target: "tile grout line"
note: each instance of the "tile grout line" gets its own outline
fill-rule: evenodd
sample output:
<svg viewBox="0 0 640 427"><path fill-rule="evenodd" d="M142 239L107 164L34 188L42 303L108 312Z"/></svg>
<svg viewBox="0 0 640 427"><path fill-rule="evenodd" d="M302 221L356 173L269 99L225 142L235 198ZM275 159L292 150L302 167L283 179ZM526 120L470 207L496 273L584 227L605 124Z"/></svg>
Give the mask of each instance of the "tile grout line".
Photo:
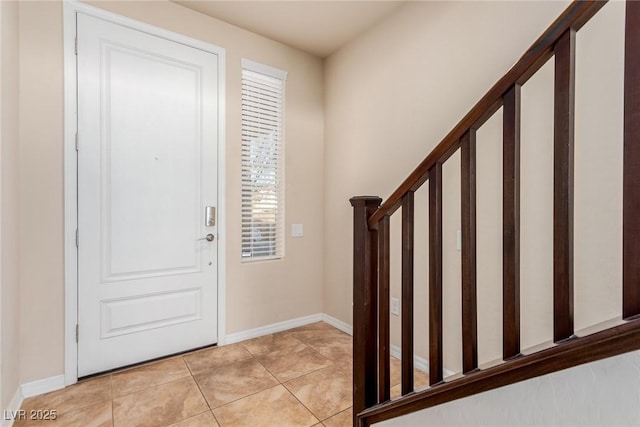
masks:
<svg viewBox="0 0 640 427"><path fill-rule="evenodd" d="M251 358L234 362L229 364L223 365L224 366L228 366L232 364L237 363L246 362L250 360L253 360L265 369L273 378L278 384L263 389L246 395L230 401L226 402L223 404L211 409L213 415L213 410L218 409L246 398L257 394L270 389L276 387L281 384L278 378L270 371L263 365L249 352L251 354ZM194 376L195 383L199 385L197 381ZM214 413L214 418L216 418Z"/></svg>
<svg viewBox="0 0 640 427"><path fill-rule="evenodd" d="M222 425L220 421L218 420L213 411L212 409L210 412L212 416L214 419L214 420L219 427L222 427Z"/></svg>
<svg viewBox="0 0 640 427"><path fill-rule="evenodd" d="M231 404L255 395L282 385L283 384L279 383L278 384L271 386L259 391L254 392L244 396L231 401L225 403L212 409L211 411L216 410L222 408ZM214 417L215 419L215 414Z"/></svg>
<svg viewBox="0 0 640 427"><path fill-rule="evenodd" d="M284 382L280 381L280 377L279 379L274 372L273 372L263 363L256 357L256 361L277 381L278 381L278 385L282 386L297 402L301 404L303 408L304 408L321 424L320 418L319 418L303 403L298 398L285 384ZM290 381L295 379L304 377L304 376L317 371L312 371L294 378L289 379L286 381ZM301 343L310 348L307 343L299 339L297 340ZM274 352L272 351L260 356L265 356L269 354ZM323 367L319 369L324 369ZM327 367L329 366L324 366ZM274 387L269 387L272 388Z"/></svg>
<svg viewBox="0 0 640 427"><path fill-rule="evenodd" d="M255 361L267 371L279 384L283 384L282 383L279 378L275 375L275 373L271 371L268 367L257 358L255 358Z"/></svg>
<svg viewBox="0 0 640 427"><path fill-rule="evenodd" d="M316 373L324 369L327 369L331 367L340 363L333 360L322 354L316 349L309 344L309 340L303 340L299 338L296 338L308 348L309 348L316 353L331 362L331 364L306 373L297 377L291 378L286 381L287 382L302 378L309 375ZM305 408L317 419L320 424L324 425L323 421L306 405L297 397L293 391L288 388L284 381L279 383ZM348 408L343 410L329 416L324 419L325 421L330 418L349 409ZM269 370L268 369L265 365L265 369ZM277 377L275 378L280 381Z"/></svg>
<svg viewBox="0 0 640 427"><path fill-rule="evenodd" d="M191 369L186 361L182 356L183 362L186 366L190 374L192 379L205 402L213 416L213 414L211 406L208 400L204 394L196 378Z"/></svg>
<svg viewBox="0 0 640 427"><path fill-rule="evenodd" d="M187 379L190 377L186 376L184 377L178 378L164 383L151 386L131 393L125 396L131 396L136 393L145 392L150 391L169 384ZM198 390L202 394L197 383L193 377L191 378L198 388ZM189 417L179 420L172 422L175 423L180 422ZM204 397L202 396L205 402L209 408L208 403ZM195 416L207 411L204 411L197 414L190 415ZM113 412L113 402L112 404L112 414ZM117 398L124 397L124 396L120 396ZM115 425L115 418L114 423Z"/></svg>
<svg viewBox="0 0 640 427"><path fill-rule="evenodd" d="M289 394L293 396L295 400L299 402L304 408L308 410L311 415L320 423L322 424L322 422L318 416L300 400L284 383L281 383L281 384ZM316 422L314 425L317 424Z"/></svg>
<svg viewBox="0 0 640 427"><path fill-rule="evenodd" d="M330 362L331 362L329 365L321 367L294 377L287 379L286 382L294 380L319 371L323 369L328 368L337 364L334 361L318 353L319 354ZM263 364L256 358L256 361L262 365L274 378L282 384L285 384L273 373ZM316 351L310 347L306 342L302 342L306 347L312 349L310 350Z"/></svg>
<svg viewBox="0 0 640 427"><path fill-rule="evenodd" d="M112 400L119 399L125 397L130 396L134 394L139 393L154 387L157 387L165 385L175 381L182 380L186 378L188 378L192 375L186 375L181 377L172 379L168 381L160 383L154 384L150 386L144 388L136 389L127 393L116 396L112 396Z"/></svg>
<svg viewBox="0 0 640 427"><path fill-rule="evenodd" d="M285 384L270 370L262 363L258 360L256 359L257 362L278 381L278 385L280 385L297 401L306 409L308 410L310 414L320 422L319 418L315 416L315 414L295 396L295 394L291 392ZM306 345L302 340L297 340L302 343ZM296 378L300 378L305 375L301 375L303 376L298 377Z"/></svg>
<svg viewBox="0 0 640 427"><path fill-rule="evenodd" d="M334 414L328 417L323 420L319 421L324 425L324 422L338 415L348 411L350 409L352 409L353 405L349 407Z"/></svg>
<svg viewBox="0 0 640 427"><path fill-rule="evenodd" d="M212 370L224 367L240 362L249 360L254 357L244 346L241 346L248 354L250 357L246 359L242 359L233 361L216 366L210 368L201 372L194 373L190 367L188 363L185 358L185 363L194 378L195 378L195 375L201 375L206 373ZM193 353L188 354L184 356L190 356L200 352L203 352L208 350L212 350L218 348L227 348L240 345L240 343L235 343L227 346L210 348L198 350Z"/></svg>
<svg viewBox="0 0 640 427"><path fill-rule="evenodd" d="M111 409L111 413L112 417L111 426L115 427L115 420L114 403L114 399L113 380L113 375L111 374L109 375L110 381Z"/></svg>
<svg viewBox="0 0 640 427"><path fill-rule="evenodd" d="M258 361L270 374L274 376L274 377L279 383L286 391L288 393L308 411L320 424L321 420L299 399L297 397L286 385L284 382L280 381L280 379L273 374L265 365ZM290 381L297 378L301 378L307 375L317 371L313 371L295 378L292 378L286 381ZM299 339L298 340L307 347L310 348L307 343ZM314 425L316 424L318 423L314 423Z"/></svg>
<svg viewBox="0 0 640 427"><path fill-rule="evenodd" d="M56 390L43 394L30 397L25 399L19 409L25 409L25 405L29 404L33 400L43 399L52 395L56 395L64 393L69 387L73 387L77 384L85 384L93 379L85 381L79 382L68 387L62 389ZM66 409L61 412L60 410L56 411L58 416L78 411L99 404L109 401L111 399L103 399L101 400L93 401L88 403L80 404L79 406ZM109 375L105 375L97 378L108 378ZM110 393L110 398L112 397L112 394ZM34 408L37 409L43 409L41 408ZM110 389L111 392L111 386Z"/></svg>
<svg viewBox="0 0 640 427"><path fill-rule="evenodd" d="M193 377L189 368L185 361L183 360L190 375L187 375L162 382L143 388L133 390L123 394L116 396L113 393L113 385L112 388L112 400L118 399L124 397L129 396L133 394L141 392L150 388L159 386L167 384L171 382L187 378L191 375ZM115 374L109 374L110 378ZM137 368L132 368L135 369ZM126 372L128 371L123 371Z"/></svg>
<svg viewBox="0 0 640 427"><path fill-rule="evenodd" d="M198 416L206 412L210 412L215 420L215 416L213 413L208 401L204 395L189 365L185 359L185 355L180 355L176 356L172 356L163 360L151 362L142 366L147 366L169 360L179 358L187 369L188 375L187 375L164 382L156 384L155 385L130 392L117 397L119 398L129 396L133 394L154 388L187 378L191 378L200 393L202 398L207 406L208 410L203 411L175 421L168 425L169 426L186 420L190 418ZM113 393L113 374L110 374L112 389L111 387L112 397L112 426L115 427L115 416L113 406L114 406L113 401L115 399ZM206 350L207 349L200 349L187 354L194 354L198 352ZM120 372L126 372L140 368L138 367L134 368L128 369Z"/></svg>
<svg viewBox="0 0 640 427"><path fill-rule="evenodd" d="M191 376L203 398L209 409L208 412L211 413L211 414L218 426L222 427L221 423L219 421L215 415L211 406L208 400L204 394L198 382L189 365L185 359L184 360L184 356L182 356L183 361L187 368L187 369L191 375ZM197 414L195 416L199 415L201 414Z"/></svg>
<svg viewBox="0 0 640 427"><path fill-rule="evenodd" d="M300 379L304 377L341 363L329 358L321 353L314 347L309 343L315 339L308 340L295 337L293 337L297 339L307 347L322 357L330 361L332 363L329 365L290 379L286 381L288 382L296 379ZM322 420L295 395L292 390L291 391L283 381L281 384L293 397L315 417L319 421L317 422L325 426L324 421L345 411L349 409L349 408L343 410L329 416ZM332 330L340 331L338 329L333 327L330 325Z"/></svg>

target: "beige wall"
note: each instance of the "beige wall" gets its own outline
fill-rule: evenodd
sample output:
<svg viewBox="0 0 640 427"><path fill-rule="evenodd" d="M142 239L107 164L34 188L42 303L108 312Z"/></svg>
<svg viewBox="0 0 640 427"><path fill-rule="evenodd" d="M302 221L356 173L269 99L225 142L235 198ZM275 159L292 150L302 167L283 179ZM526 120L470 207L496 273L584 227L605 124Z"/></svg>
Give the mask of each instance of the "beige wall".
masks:
<svg viewBox="0 0 640 427"><path fill-rule="evenodd" d="M347 199L355 195L379 195L386 198L566 7L567 2L410 2L393 15L328 58L325 69L325 208L325 312L347 322L351 322L352 238L352 213ZM623 5L611 2L578 36L578 52L576 141L576 272L576 327L580 328L619 315L621 296L621 239L622 19ZM522 338L524 348L551 338L552 236L552 164L553 60L523 88L522 125ZM501 356L501 283L502 277L501 110L478 132L478 234L479 348L481 363ZM444 166L444 279L445 367L455 371L461 366L460 253L456 249L456 233L460 228L460 167L457 153ZM428 274L427 187L416 192L415 316L417 354L427 357L427 282ZM400 210L392 219L392 296L400 298ZM392 316L392 343L399 345L399 317Z"/></svg>
<svg viewBox="0 0 640 427"><path fill-rule="evenodd" d="M91 5L226 48L226 190L227 196L226 333L233 333L322 311L323 173L323 62L312 56L168 2L96 2ZM63 108L62 7L61 2L25 2L20 4L21 56L21 188L22 241L21 256L22 292L21 319L21 383L63 373L64 352L63 323L64 316L63 237ZM304 238L286 239L286 255L283 260L241 264L240 259L240 61L244 57L289 71L286 90L286 232L292 223L304 223ZM43 357L42 349L47 349L47 357Z"/></svg>
<svg viewBox="0 0 640 427"><path fill-rule="evenodd" d="M62 100L63 92L61 8L55 3L20 2L20 160L19 164L20 180L20 234L22 243L20 249L20 285L21 291L20 324L21 383L27 382L62 373L64 354L63 327L64 323L63 308L64 297L63 288L63 180L62 145L63 121ZM43 349L47 349L47 357L43 358Z"/></svg>
<svg viewBox="0 0 640 427"><path fill-rule="evenodd" d="M19 384L19 371L20 367L19 348L19 294L18 249L19 245L18 230L18 144L19 140L18 117L19 98L18 93L19 68L18 7L17 2L0 2L1 32L0 61L1 67L0 98L2 103L0 113L0 227L0 314L0 409L6 408L16 392Z"/></svg>

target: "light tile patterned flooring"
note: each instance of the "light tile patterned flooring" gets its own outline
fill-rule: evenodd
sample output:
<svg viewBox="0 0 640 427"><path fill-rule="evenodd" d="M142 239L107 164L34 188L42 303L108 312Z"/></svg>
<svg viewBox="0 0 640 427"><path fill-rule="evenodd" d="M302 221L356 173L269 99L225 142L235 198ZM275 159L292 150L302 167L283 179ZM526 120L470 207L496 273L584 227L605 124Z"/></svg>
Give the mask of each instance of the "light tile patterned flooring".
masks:
<svg viewBox="0 0 640 427"><path fill-rule="evenodd" d="M313 324L227 346L205 349L81 382L68 388L25 400L22 410L56 410L58 415L56 421L16 421L14 427L39 426L116 427L165 427L263 426L267 427L310 426L340 427L352 425L352 340L350 336L322 322ZM400 395L400 362L396 359L391 359L392 395ZM417 370L415 376L416 388L427 383L427 375Z"/></svg>
<svg viewBox="0 0 640 427"><path fill-rule="evenodd" d="M16 421L14 427L23 427L32 425L93 427L122 426L172 426L189 427L212 426L350 426L352 398L352 341L350 336L320 321L314 324L228 346L209 348L81 382L68 388L25 400L21 409L56 409L58 416L55 421Z"/></svg>

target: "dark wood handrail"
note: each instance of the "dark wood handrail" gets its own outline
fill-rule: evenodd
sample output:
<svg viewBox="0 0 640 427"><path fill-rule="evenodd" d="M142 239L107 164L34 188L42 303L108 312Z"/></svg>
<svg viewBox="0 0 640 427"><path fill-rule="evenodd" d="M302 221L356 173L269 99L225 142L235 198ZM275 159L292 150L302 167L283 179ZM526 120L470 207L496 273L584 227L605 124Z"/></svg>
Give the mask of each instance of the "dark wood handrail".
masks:
<svg viewBox="0 0 640 427"><path fill-rule="evenodd" d="M570 340L548 349L526 356L522 356L516 359L488 369L474 372L454 381L442 383L441 385L413 393L401 399L386 402L361 412L358 417L357 426L363 427L399 416L445 403L458 399L571 367L617 355L629 351L637 350L640 344L640 318L622 324L582 338Z"/></svg>
<svg viewBox="0 0 640 427"><path fill-rule="evenodd" d="M354 340L354 425L363 426L562 369L640 349L640 239L640 123L640 1L628 1L626 5L625 39L622 288L622 317L597 332L582 335L574 330L573 258L574 206L575 49L576 32L603 7L606 1L574 1L507 73L471 110L381 206L381 198L369 196L351 198L354 209ZM553 347L523 354L520 347L520 87L555 54L554 100L553 275ZM502 106L503 110L503 302L503 354L499 365L478 366L477 299L476 178L476 130ZM462 251L461 255L462 339L462 372L458 376L443 378L443 164L460 148ZM414 388L414 192L429 180L429 320L429 389L416 392ZM402 245L401 398L390 402L390 327L389 323L390 275L390 217L402 205Z"/></svg>
<svg viewBox="0 0 640 427"><path fill-rule="evenodd" d="M571 28L577 31L606 4L606 1L577 1L571 4L562 14L528 50L516 64L496 83L418 166L409 176L389 197L369 219L369 225L375 229L383 216L391 214L400 207L404 195L409 191L416 191L428 178L429 170L438 162L443 162L458 149L461 138L469 129L478 128L498 110L502 104L502 96L515 84L523 85L552 55L554 45L567 30Z"/></svg>

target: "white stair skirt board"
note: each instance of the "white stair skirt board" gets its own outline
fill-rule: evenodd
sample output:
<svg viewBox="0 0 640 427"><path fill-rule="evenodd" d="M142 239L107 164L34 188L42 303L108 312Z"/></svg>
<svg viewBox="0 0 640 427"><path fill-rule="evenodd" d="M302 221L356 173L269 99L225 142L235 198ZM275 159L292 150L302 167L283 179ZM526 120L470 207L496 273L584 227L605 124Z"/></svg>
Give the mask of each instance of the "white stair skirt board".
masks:
<svg viewBox="0 0 640 427"><path fill-rule="evenodd" d="M414 367L428 374L429 370L429 364L428 360L414 354ZM395 345L390 345L390 355L396 358L401 360L401 348ZM446 377L454 375L456 373L445 368L443 371L443 377Z"/></svg>
<svg viewBox="0 0 640 427"><path fill-rule="evenodd" d="M0 424L3 427L11 427L15 421L11 414L16 414L22 405L24 399L21 391L21 387L19 386L16 391L14 395L7 408L3 409L2 418Z"/></svg>

